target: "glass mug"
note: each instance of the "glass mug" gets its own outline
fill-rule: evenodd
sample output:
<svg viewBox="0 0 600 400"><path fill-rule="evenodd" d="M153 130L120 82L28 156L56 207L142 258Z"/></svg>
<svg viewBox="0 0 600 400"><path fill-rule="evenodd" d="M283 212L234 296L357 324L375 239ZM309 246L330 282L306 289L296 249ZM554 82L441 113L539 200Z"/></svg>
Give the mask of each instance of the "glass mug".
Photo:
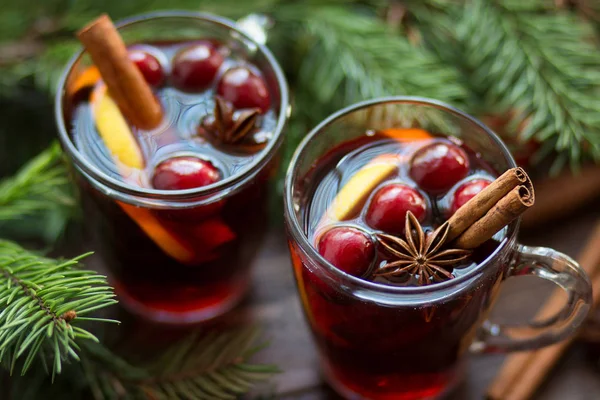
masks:
<svg viewBox="0 0 600 400"><path fill-rule="evenodd" d="M93 236L93 247L99 251L109 270L109 277L124 307L133 313L153 321L178 324L199 322L221 315L240 301L247 289L249 268L266 231L268 211L268 185L277 168L279 149L283 140L282 134L288 115L288 90L282 70L269 50L236 27L233 21L207 14L186 12L161 12L136 17L115 23L125 43L164 43L202 39L208 37L218 40L242 58L251 60L261 72L267 84L276 116L272 122L272 139L248 165L216 183L201 188L169 191L135 187L107 173L92 162L75 146L71 133L70 114L76 99L69 89L92 63L84 50L77 53L68 64L58 87L55 109L61 144L72 166L86 216L86 225ZM144 218L187 240L194 254L193 262L184 265L165 251L140 227L139 220Z"/></svg>
<svg viewBox="0 0 600 400"><path fill-rule="evenodd" d="M379 284L354 277L334 267L318 253L308 239L306 210L315 178L312 174L316 162L340 143L363 136L369 131L401 126L405 128L418 127L434 132L455 135L500 173L516 165L507 148L498 137L479 121L457 109L434 100L414 97L393 97L371 100L350 106L330 116L309 133L296 151L287 173L285 189L285 219L293 268L304 311L319 351L323 371L327 380L337 392L349 399L418 399L437 398L449 392L458 381L467 352L502 352L540 348L564 339L582 323L590 308L591 290L589 279L579 265L567 256L548 248L522 246L516 242L519 219L505 228L498 246L484 261L466 274L435 285L415 287L397 287ZM504 280L509 277L532 275L554 282L568 294L568 303L561 312L544 321L510 325L495 324L486 319Z"/></svg>

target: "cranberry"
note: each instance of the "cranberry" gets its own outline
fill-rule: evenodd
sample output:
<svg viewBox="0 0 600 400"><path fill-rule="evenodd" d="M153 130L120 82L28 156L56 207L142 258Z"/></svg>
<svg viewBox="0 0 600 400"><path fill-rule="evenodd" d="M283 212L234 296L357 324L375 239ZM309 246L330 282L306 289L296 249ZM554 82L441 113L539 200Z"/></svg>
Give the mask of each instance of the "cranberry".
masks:
<svg viewBox="0 0 600 400"><path fill-rule="evenodd" d="M201 187L215 183L220 179L220 174L217 168L210 162L196 157L186 156L182 156L169 159L163 162L156 167L152 180L153 187L162 190L178 190L196 188Z"/></svg>
<svg viewBox="0 0 600 400"><path fill-rule="evenodd" d="M389 184L377 190L369 206L366 216L366 221L368 225L376 229L391 233L402 233L404 230L407 211L411 211L419 221L423 220L426 214L427 206L425 198L415 189L403 184L396 183Z"/></svg>
<svg viewBox="0 0 600 400"><path fill-rule="evenodd" d="M465 152L459 147L453 144L441 142L435 142L420 149L415 153L411 161L410 172L411 178L423 189L432 194L440 194L448 190L455 184L466 176L469 170L469 161Z"/></svg>
<svg viewBox="0 0 600 400"><path fill-rule="evenodd" d="M369 237L364 233L356 228L344 227L336 227L331 229L321 236L318 243L318 251L325 259L344 272L357 277L365 276L372 266L375 253L375 248L373 243Z"/></svg>
<svg viewBox="0 0 600 400"><path fill-rule="evenodd" d="M264 113L270 108L270 96L265 81L245 67L237 67L230 69L226 72L218 83L217 92L220 96L233 103L236 108L258 108Z"/></svg>
<svg viewBox="0 0 600 400"><path fill-rule="evenodd" d="M454 193L452 201L450 208L450 213L453 214L462 206L485 188L490 185L491 181L484 179L476 179L465 183L458 187Z"/></svg>
<svg viewBox="0 0 600 400"><path fill-rule="evenodd" d="M223 56L219 51L218 47L214 43L207 41L200 41L193 45L181 50L174 56L171 77L173 84L181 90L190 91L201 91L210 87L218 71L224 60Z"/></svg>
<svg viewBox="0 0 600 400"><path fill-rule="evenodd" d="M150 86L160 86L164 82L165 76L162 66L158 59L146 51L140 50L131 50L129 53L129 57L139 69Z"/></svg>

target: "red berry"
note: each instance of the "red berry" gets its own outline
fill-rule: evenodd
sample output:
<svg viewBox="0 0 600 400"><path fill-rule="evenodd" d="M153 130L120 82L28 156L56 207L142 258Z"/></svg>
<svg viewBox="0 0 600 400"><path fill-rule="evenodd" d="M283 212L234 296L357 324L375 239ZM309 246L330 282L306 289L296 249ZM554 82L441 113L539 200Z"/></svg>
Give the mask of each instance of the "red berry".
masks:
<svg viewBox="0 0 600 400"><path fill-rule="evenodd" d="M454 193L452 201L450 208L450 213L453 214L468 201L471 199L485 188L490 185L491 182L489 180L481 179L476 179L465 183L458 187Z"/></svg>
<svg viewBox="0 0 600 400"><path fill-rule="evenodd" d="M369 271L373 263L375 252L374 244L370 238L364 233L356 228L344 227L337 227L331 229L321 236L318 243L318 251L329 262L344 272L357 277L362 277Z"/></svg>
<svg viewBox="0 0 600 400"><path fill-rule="evenodd" d="M129 50L129 59L138 67L148 84L152 86L160 86L163 82L165 78L164 72L161 64L158 59L146 51L140 50Z"/></svg>
<svg viewBox="0 0 600 400"><path fill-rule="evenodd" d="M199 158L188 156L182 156L169 159L159 164L156 168L152 180L153 188L161 190L181 190L201 187L215 183L220 179L220 174L217 168L210 162Z"/></svg>
<svg viewBox="0 0 600 400"><path fill-rule="evenodd" d="M242 67L228 69L218 83L217 93L224 98L232 103L237 108L258 108L264 113L270 108L270 95L265 81L247 68Z"/></svg>
<svg viewBox="0 0 600 400"><path fill-rule="evenodd" d="M200 41L193 45L180 50L174 57L173 62L171 77L173 84L181 90L190 91L201 91L210 87L218 71L224 60L224 58L215 44L209 41Z"/></svg>
<svg viewBox="0 0 600 400"><path fill-rule="evenodd" d="M448 190L455 184L466 176L469 170L469 161L466 153L459 147L453 144L441 142L437 142L419 149L414 155L411 161L410 172L411 177L421 188L430 193L435 194L440 194Z"/></svg>
<svg viewBox="0 0 600 400"><path fill-rule="evenodd" d="M425 218L427 207L425 198L415 189L403 184L395 183L389 184L377 190L369 206L366 216L366 221L368 225L376 229L391 233L402 233L404 230L407 211L411 211L420 222Z"/></svg>

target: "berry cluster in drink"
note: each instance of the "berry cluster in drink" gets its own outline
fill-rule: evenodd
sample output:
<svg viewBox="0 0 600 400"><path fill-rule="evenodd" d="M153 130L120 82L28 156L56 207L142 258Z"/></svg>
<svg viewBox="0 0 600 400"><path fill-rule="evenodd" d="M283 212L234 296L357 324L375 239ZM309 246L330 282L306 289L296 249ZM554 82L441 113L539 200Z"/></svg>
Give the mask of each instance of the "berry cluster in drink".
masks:
<svg viewBox="0 0 600 400"><path fill-rule="evenodd" d="M73 98L83 99L73 110L73 138L79 149L89 158L116 175L116 168L125 168L128 175L128 183L161 190L180 190L207 186L236 173L253 161L256 150L260 150L270 140L275 114L271 106L270 91L260 71L252 64L231 54L230 50L215 40L200 40L195 42L140 44L129 46L129 55L161 102L165 113L162 123L155 129L145 131L128 124L135 140L124 143L124 136L110 120L119 119L118 109L105 107L104 87L96 68L92 67L75 81L71 90L82 92ZM256 111L259 117L235 146L224 146L210 138L223 135L233 128L236 118L248 110ZM222 117L218 122L228 122L230 126L214 126L214 135L208 135L202 122L216 118L213 111L216 97L231 108L230 115ZM131 169L140 169L142 173L132 173ZM228 116L231 121L221 121Z"/></svg>
<svg viewBox="0 0 600 400"><path fill-rule="evenodd" d="M393 255L378 243L377 236L383 234L406 238L406 218L409 211L423 227L425 235L430 234L468 201L489 185L495 178L495 172L473 152L464 146L459 139L452 137L435 137L422 129L389 129L353 142L346 143L332 151L320 164L323 177L315 189L309 213L309 235L319 253L339 270L358 278L396 286L419 286L419 276L403 273L390 275L377 273L386 263L394 261ZM421 284L430 284L444 280L445 276L458 276L475 267L477 260L489 253L488 245L485 251L478 249L472 256L445 268L450 275L435 272L421 280Z"/></svg>

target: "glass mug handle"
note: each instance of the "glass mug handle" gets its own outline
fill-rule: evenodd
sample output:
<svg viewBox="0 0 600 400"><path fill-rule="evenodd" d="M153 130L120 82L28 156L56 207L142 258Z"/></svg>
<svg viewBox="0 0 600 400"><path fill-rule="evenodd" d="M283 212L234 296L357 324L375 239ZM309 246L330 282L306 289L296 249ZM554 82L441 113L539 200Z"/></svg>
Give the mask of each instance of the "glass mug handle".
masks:
<svg viewBox="0 0 600 400"><path fill-rule="evenodd" d="M573 259L561 253L549 248L517 245L515 259L508 276L534 276L551 281L565 291L568 297L566 304L561 310L553 315L548 315L548 309L542 312L544 319L540 321L533 321L523 324L499 324L486 320L480 329L478 336L472 344L470 350L477 353L505 352L537 349L560 341L572 334L583 321L589 312L592 294L590 281L585 272ZM550 308L557 309L563 303L565 299L559 299Z"/></svg>

